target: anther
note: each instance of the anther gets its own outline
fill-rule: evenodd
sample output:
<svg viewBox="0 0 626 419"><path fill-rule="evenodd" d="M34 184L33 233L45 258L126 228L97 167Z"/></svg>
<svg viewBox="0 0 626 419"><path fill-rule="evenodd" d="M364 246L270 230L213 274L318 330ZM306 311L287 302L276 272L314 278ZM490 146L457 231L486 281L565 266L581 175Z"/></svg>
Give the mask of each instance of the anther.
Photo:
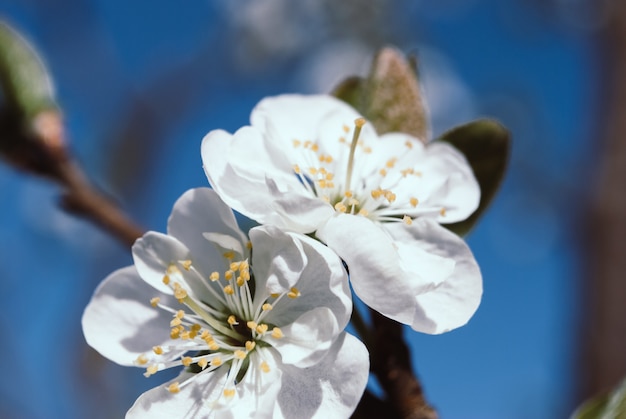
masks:
<svg viewBox="0 0 626 419"><path fill-rule="evenodd" d="M233 295L234 293L234 289L231 285L227 285L224 289L225 294L229 295Z"/></svg>
<svg viewBox="0 0 626 419"><path fill-rule="evenodd" d="M294 172L297 174L301 174L301 170L299 166L296 163L293 167Z"/></svg>
<svg viewBox="0 0 626 419"><path fill-rule="evenodd" d="M235 358L241 360L245 359L246 355L246 352L242 351L244 350L235 350L233 354Z"/></svg>
<svg viewBox="0 0 626 419"><path fill-rule="evenodd" d="M246 324L249 329L253 330L257 327L257 323L253 321L248 321Z"/></svg>
<svg viewBox="0 0 626 419"><path fill-rule="evenodd" d="M174 382L167 386L167 390L171 393L175 394L180 392L179 382Z"/></svg>
<svg viewBox="0 0 626 419"><path fill-rule="evenodd" d="M179 301L182 300L188 296L187 291L182 288L179 283L175 283L174 288L174 295Z"/></svg>
<svg viewBox="0 0 626 419"><path fill-rule="evenodd" d="M440 211L440 215L442 216L446 216L446 208L444 207L442 207Z"/></svg>
<svg viewBox="0 0 626 419"><path fill-rule="evenodd" d="M266 324L261 324L256 327L256 331L257 333L262 335L266 333L268 329L268 325Z"/></svg>
<svg viewBox="0 0 626 419"><path fill-rule="evenodd" d="M281 329L277 327L274 327L271 334L272 337L278 339L282 338L284 336Z"/></svg>
<svg viewBox="0 0 626 419"><path fill-rule="evenodd" d="M207 358L203 358L199 360L198 360L197 364L204 370L207 366L209 361L208 360Z"/></svg>
<svg viewBox="0 0 626 419"><path fill-rule="evenodd" d="M228 324L232 326L235 325L239 324L236 319L235 315L230 315L227 320Z"/></svg>
<svg viewBox="0 0 626 419"><path fill-rule="evenodd" d="M212 367L217 367L223 364L221 357L217 356L210 361Z"/></svg>
<svg viewBox="0 0 626 419"><path fill-rule="evenodd" d="M162 347L160 346L154 346L153 348L153 352L157 355L162 355L164 352Z"/></svg>
<svg viewBox="0 0 626 419"><path fill-rule="evenodd" d="M413 197L411 197L410 200L410 204L412 207L416 207L417 206L419 202L417 198Z"/></svg>
<svg viewBox="0 0 626 419"><path fill-rule="evenodd" d="M159 297L155 297L150 300L151 307L157 307L158 303L160 302L160 298Z"/></svg>
<svg viewBox="0 0 626 419"><path fill-rule="evenodd" d="M162 282L166 285L168 285L170 283L170 279L169 275L164 275L162 279Z"/></svg>
<svg viewBox="0 0 626 419"><path fill-rule="evenodd" d="M299 290L297 288L293 287L289 290L291 291L287 293L287 296L292 299L298 298L301 294Z"/></svg>
<svg viewBox="0 0 626 419"><path fill-rule="evenodd" d="M212 272L209 277L209 279L213 282L219 280L220 276L218 272Z"/></svg>
<svg viewBox="0 0 626 419"><path fill-rule="evenodd" d="M344 213L348 210L347 209L346 205L341 202L337 202L334 207L336 211L343 213Z"/></svg>
<svg viewBox="0 0 626 419"><path fill-rule="evenodd" d="M186 357L182 357L181 360L182 364L186 367L188 367L192 362L192 358L187 356Z"/></svg>
<svg viewBox="0 0 626 419"><path fill-rule="evenodd" d="M271 308L273 308L271 304L267 303L266 303L262 305L262 310L264 311L268 311L273 309Z"/></svg>
<svg viewBox="0 0 626 419"><path fill-rule="evenodd" d="M232 251L228 251L223 254L223 256L227 259L233 259L235 255L236 254Z"/></svg>
<svg viewBox="0 0 626 419"><path fill-rule="evenodd" d="M148 360L148 358L143 354L142 354L137 357L136 362L139 365L143 365L147 364Z"/></svg>
<svg viewBox="0 0 626 419"><path fill-rule="evenodd" d="M411 225L413 222L412 218L410 216L406 215L404 215L403 220L404 223L408 225Z"/></svg>
<svg viewBox="0 0 626 419"><path fill-rule="evenodd" d="M265 361L263 361L260 365L262 372L267 373L270 371L270 367L268 363Z"/></svg>
<svg viewBox="0 0 626 419"><path fill-rule="evenodd" d="M223 392L224 397L229 398L230 398L234 397L236 392L235 389L225 389Z"/></svg>
<svg viewBox="0 0 626 419"><path fill-rule="evenodd" d="M255 348L256 344L254 341L246 341L245 343L245 347L248 352L252 351Z"/></svg>
<svg viewBox="0 0 626 419"><path fill-rule="evenodd" d="M192 261L190 260L184 260L180 262L183 267L186 271L189 271L192 264Z"/></svg>
<svg viewBox="0 0 626 419"><path fill-rule="evenodd" d="M144 374L145 377L149 377L157 372L158 372L158 366L155 364L153 364L146 368L146 372Z"/></svg>

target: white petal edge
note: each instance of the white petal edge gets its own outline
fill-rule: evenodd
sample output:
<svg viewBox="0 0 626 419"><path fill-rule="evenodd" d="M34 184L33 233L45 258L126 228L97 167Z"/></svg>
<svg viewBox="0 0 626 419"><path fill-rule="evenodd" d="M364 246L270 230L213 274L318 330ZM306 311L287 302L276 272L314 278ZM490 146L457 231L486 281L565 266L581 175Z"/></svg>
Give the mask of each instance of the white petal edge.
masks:
<svg viewBox="0 0 626 419"><path fill-rule="evenodd" d="M170 313L151 306L148 300L158 295L163 303L173 307L179 303L172 297L158 294L153 288L140 278L133 265L113 272L99 285L84 312L81 320L84 335L87 343L105 357L121 365L146 367L135 363L138 355L146 355L149 361L158 361L152 355L152 346L165 345L173 343L169 338L169 323L172 317ZM159 361L177 358L182 352L161 355Z"/></svg>
<svg viewBox="0 0 626 419"><path fill-rule="evenodd" d="M446 332L465 325L471 318L478 308L482 297L482 277L478 264L468 246L460 237L444 228L433 220L427 219L417 219L409 229L391 224L385 227L396 240L406 242L415 242L423 249L433 254L455 260L455 270L444 280L434 288L417 296L416 300L419 307L411 323L411 328L425 333L438 334Z"/></svg>
<svg viewBox="0 0 626 419"><path fill-rule="evenodd" d="M369 354L364 345L355 337L344 332L338 338L330 349L327 355L317 364L308 368L299 368L287 365L283 365L282 387L277 400L279 408L275 417L281 417L287 419L315 418L320 419L341 419L350 417L361 398L366 386L369 375Z"/></svg>

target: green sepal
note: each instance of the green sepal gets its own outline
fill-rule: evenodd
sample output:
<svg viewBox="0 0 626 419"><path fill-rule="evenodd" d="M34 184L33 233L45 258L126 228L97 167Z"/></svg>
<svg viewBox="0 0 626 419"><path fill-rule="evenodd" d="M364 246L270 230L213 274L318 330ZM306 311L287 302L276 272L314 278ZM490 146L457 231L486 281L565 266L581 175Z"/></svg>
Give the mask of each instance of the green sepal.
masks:
<svg viewBox="0 0 626 419"><path fill-rule="evenodd" d="M626 419L626 378L611 394L605 394L591 398L582 404L573 414L571 419Z"/></svg>
<svg viewBox="0 0 626 419"><path fill-rule="evenodd" d="M0 78L4 99L4 106L11 109L12 113L21 115L24 120L29 121L43 111L57 108L54 98L54 89L48 72L42 60L33 47L16 31L4 22L0 21Z"/></svg>
<svg viewBox="0 0 626 419"><path fill-rule="evenodd" d="M479 206L475 212L464 221L443 225L448 229L461 236L465 236L474 226L481 214L485 211L498 190L504 176L509 158L511 147L510 134L506 128L496 121L487 119L480 119L455 128L445 133L434 141L442 141L447 142L459 150L467 159L480 186L481 196Z"/></svg>
<svg viewBox="0 0 626 419"><path fill-rule="evenodd" d="M359 113L373 124L379 134L390 132L403 132L414 136L425 142L430 134L429 117L417 75L411 63L396 49L387 47L380 50L374 59L370 73L367 78L352 77L344 80L330 93L353 106Z"/></svg>

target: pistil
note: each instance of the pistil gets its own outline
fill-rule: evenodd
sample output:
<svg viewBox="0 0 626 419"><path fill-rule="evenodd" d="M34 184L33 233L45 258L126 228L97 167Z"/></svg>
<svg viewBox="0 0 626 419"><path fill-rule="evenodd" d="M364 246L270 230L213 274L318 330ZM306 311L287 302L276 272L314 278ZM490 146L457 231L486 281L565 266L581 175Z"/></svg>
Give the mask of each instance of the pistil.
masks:
<svg viewBox="0 0 626 419"><path fill-rule="evenodd" d="M360 134L362 128L366 122L364 118L359 118L355 120L355 127L351 144L350 148L348 164L346 176L345 187L345 192L351 191L351 181L354 162L354 157Z"/></svg>

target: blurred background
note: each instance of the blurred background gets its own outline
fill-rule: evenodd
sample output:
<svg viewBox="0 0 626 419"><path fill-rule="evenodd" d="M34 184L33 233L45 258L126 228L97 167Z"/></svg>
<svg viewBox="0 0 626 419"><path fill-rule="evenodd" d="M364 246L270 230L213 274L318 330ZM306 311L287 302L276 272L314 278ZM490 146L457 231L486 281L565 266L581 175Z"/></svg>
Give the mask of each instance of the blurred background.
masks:
<svg viewBox="0 0 626 419"><path fill-rule="evenodd" d="M626 178L620 112L625 107L619 81L625 66L624 8L619 2L584 0L374 0L366 2L355 0L211 0L175 3L161 0L0 0L0 17L21 31L43 54L53 77L73 150L92 179L117 200L144 228L163 231L173 202L187 189L207 185L199 153L201 139L210 129L234 130L247 123L252 107L265 96L291 92L327 92L347 75L365 75L375 50L388 43L417 55L436 136L456 125L484 116L496 118L510 129L514 144L509 169L499 195L468 239L483 272L485 292L480 309L467 326L439 337L406 332L427 397L444 418L566 418L585 397L615 383L624 372L626 326L623 259L618 232L624 237L624 184ZM84 342L79 320L94 288L109 272L131 263L130 250L90 224L65 214L58 207L58 187L0 164L0 308L0 418L120 418L140 393L166 380L161 374L146 380L138 369L120 367L99 357Z"/></svg>

